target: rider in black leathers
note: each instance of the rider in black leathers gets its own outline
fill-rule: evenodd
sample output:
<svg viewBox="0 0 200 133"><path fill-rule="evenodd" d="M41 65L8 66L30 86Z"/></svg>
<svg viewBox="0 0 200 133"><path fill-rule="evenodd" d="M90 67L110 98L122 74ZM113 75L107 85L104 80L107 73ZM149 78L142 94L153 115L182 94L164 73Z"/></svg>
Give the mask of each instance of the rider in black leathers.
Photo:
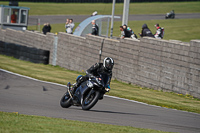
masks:
<svg viewBox="0 0 200 133"><path fill-rule="evenodd" d="M103 63L97 63L89 68L86 72L86 75L84 76L79 76L76 81L77 83L73 86L71 91L72 93L73 94L74 94L76 90L80 85L83 82L89 79L90 76L98 76L98 73L102 73L107 74L110 78L108 84L106 86L106 91L109 91L110 89L110 83L112 76L112 71L114 64L114 60L112 58L108 57L105 58ZM104 98L103 97L103 95L102 95L100 99Z"/></svg>
<svg viewBox="0 0 200 133"><path fill-rule="evenodd" d="M140 36L143 37L145 36L149 37L153 37L154 39L154 36L148 27L147 24L143 24L142 29Z"/></svg>

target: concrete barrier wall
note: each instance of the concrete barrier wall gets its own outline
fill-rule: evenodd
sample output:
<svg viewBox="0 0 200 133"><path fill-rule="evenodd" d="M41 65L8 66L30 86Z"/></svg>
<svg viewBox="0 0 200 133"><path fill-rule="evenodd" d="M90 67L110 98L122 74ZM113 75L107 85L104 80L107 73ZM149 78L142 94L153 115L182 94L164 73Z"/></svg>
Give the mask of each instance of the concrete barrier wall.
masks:
<svg viewBox="0 0 200 133"><path fill-rule="evenodd" d="M96 36L92 36L80 37L69 34L63 33L58 33L57 54L57 59L56 64L62 67L72 70L78 71L87 70L90 66L99 61L99 49L100 51L102 42L103 42L103 46L101 62L103 62L103 59L108 56L113 58L115 60L115 64L113 72L113 78L117 78L115 79L126 82L160 90L169 91L173 91L179 93L186 94L190 94L196 97L200 98L200 40L193 40L189 43L183 43L179 41L174 41L158 40L151 38L143 38L139 41L140 40L126 39L116 40L108 39ZM50 34L44 35L39 33L28 31L24 32L9 29L5 30L0 30L0 41L15 43L22 45L34 47L50 51L50 64L52 64L54 45L54 34Z"/></svg>
<svg viewBox="0 0 200 133"><path fill-rule="evenodd" d="M59 33L58 38L57 60L57 65L72 70L80 71L84 70L84 71L94 64L96 62L98 62L99 54L99 52L103 38L99 37L93 38L92 36L88 36L87 39L82 37L80 37L65 33ZM95 38L95 42L94 40Z"/></svg>

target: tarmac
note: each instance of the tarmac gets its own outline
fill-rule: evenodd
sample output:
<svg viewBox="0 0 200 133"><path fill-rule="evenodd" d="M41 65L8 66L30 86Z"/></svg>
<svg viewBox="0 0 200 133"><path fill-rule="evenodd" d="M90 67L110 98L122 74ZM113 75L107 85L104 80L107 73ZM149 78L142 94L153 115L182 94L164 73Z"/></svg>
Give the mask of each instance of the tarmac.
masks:
<svg viewBox="0 0 200 133"><path fill-rule="evenodd" d="M43 25L44 23L57 24L61 23L65 23L67 18L71 18L75 21L73 22L79 22L79 23L86 19L87 18L92 16L86 15L43 15L41 16L29 16L28 25L35 25L37 24L37 20L40 19L40 25ZM158 20L165 19L165 14L155 14L147 15L143 14L145 15L129 15L129 16L128 20L130 21L147 20ZM175 14L175 19L187 19L200 18L200 13L189 13L185 14ZM122 15L117 15L115 16L120 16L121 19L115 19L115 21L122 21Z"/></svg>

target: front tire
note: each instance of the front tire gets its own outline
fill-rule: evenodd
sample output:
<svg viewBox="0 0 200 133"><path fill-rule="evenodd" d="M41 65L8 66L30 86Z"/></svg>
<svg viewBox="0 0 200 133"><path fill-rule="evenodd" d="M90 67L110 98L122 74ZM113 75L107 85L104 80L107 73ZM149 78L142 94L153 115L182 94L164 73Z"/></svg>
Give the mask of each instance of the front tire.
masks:
<svg viewBox="0 0 200 133"><path fill-rule="evenodd" d="M91 90L93 92L89 92L88 94L83 101L82 105L82 109L84 110L88 110L92 108L98 101L100 94L100 92L99 91Z"/></svg>
<svg viewBox="0 0 200 133"><path fill-rule="evenodd" d="M61 99L60 102L61 107L65 108L69 108L72 104L72 100L68 92L66 92Z"/></svg>

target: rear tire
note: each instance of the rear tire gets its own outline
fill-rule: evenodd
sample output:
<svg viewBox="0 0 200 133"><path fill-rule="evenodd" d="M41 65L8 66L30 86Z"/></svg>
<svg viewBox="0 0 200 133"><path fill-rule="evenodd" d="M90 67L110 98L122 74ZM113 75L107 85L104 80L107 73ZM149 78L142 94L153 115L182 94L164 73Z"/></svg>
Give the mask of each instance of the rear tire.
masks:
<svg viewBox="0 0 200 133"><path fill-rule="evenodd" d="M60 102L61 107L65 108L69 108L72 104L72 100L68 92L66 92L61 99Z"/></svg>
<svg viewBox="0 0 200 133"><path fill-rule="evenodd" d="M84 110L88 110L92 108L98 101L100 94L100 92L99 91L91 90L93 92L89 93L88 94L83 101L82 105L82 109Z"/></svg>

